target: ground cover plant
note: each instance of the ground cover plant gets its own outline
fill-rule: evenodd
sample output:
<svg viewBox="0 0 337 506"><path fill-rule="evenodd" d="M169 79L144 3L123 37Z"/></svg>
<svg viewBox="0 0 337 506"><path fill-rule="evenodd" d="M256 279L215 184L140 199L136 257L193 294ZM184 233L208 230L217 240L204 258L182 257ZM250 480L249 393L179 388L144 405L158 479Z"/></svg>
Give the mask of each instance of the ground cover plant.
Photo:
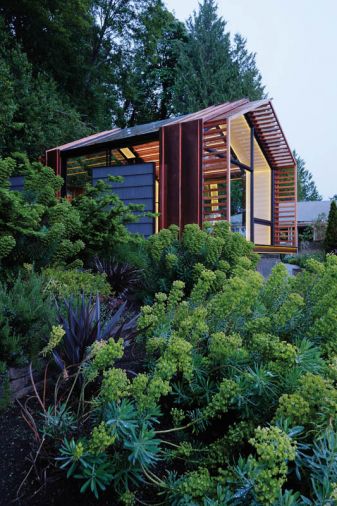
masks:
<svg viewBox="0 0 337 506"><path fill-rule="evenodd" d="M329 255L325 263L308 260L305 271L290 279L282 263L276 266L267 282L256 272L249 251L247 256L237 254L231 268L212 270L201 264L190 288L181 280L174 281L168 293L157 293L153 304L143 306L138 322L137 345L146 350L139 370L120 364L126 351L123 339L109 338L89 345L85 358L75 371L60 377L52 402L41 399L42 416L27 404L23 412L34 429L38 446L52 467L63 470L68 479L77 482L82 492L124 504L150 503L181 505L334 505L337 497L337 429L336 425L337 403L337 321L337 257Z"/></svg>

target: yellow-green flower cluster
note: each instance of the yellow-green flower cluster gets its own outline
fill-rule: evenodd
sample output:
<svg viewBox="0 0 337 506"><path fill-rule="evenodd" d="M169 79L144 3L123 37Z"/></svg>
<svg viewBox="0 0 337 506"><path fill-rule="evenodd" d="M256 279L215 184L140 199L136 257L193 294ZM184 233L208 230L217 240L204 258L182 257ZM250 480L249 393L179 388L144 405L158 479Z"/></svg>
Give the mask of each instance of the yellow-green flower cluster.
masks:
<svg viewBox="0 0 337 506"><path fill-rule="evenodd" d="M307 424L310 420L310 406L308 402L298 393L291 394L283 394L279 399L279 405L276 411L275 416L275 420L282 418L288 418L292 425L302 425Z"/></svg>
<svg viewBox="0 0 337 506"><path fill-rule="evenodd" d="M97 455L104 452L108 447L114 444L116 437L110 433L108 426L102 421L98 426L94 427L91 436L89 443L89 451L94 454Z"/></svg>
<svg viewBox="0 0 337 506"><path fill-rule="evenodd" d="M58 325L56 326L52 326L52 330L51 331L49 340L46 346L42 349L41 354L44 357L50 354L61 342L65 334L65 332L62 326Z"/></svg>
<svg viewBox="0 0 337 506"><path fill-rule="evenodd" d="M239 392L239 386L233 381L229 379L225 379L220 383L219 390L212 398L209 404L204 410L204 415L209 418L215 417L227 412L233 400Z"/></svg>
<svg viewBox="0 0 337 506"><path fill-rule="evenodd" d="M214 272L209 270L202 271L199 279L192 290L190 299L193 304L197 304L203 302L210 291L212 287L216 280L216 276Z"/></svg>
<svg viewBox="0 0 337 506"><path fill-rule="evenodd" d="M165 257L165 264L168 270L172 271L175 269L176 269L178 262L179 261L177 255L176 255L173 253L167 253Z"/></svg>
<svg viewBox="0 0 337 506"><path fill-rule="evenodd" d="M181 426L186 416L185 412L181 409L175 408L171 408L171 414L174 426L177 427Z"/></svg>
<svg viewBox="0 0 337 506"><path fill-rule="evenodd" d="M248 357L248 353L243 347L242 339L238 334L226 335L221 332L219 332L212 335L210 339L209 346L209 356L212 361L223 363L233 360L240 361L245 359Z"/></svg>
<svg viewBox="0 0 337 506"><path fill-rule="evenodd" d="M252 435L253 430L253 426L250 422L242 421L231 425L224 436L216 440L207 447L208 452L205 458L205 463L210 467L218 469L218 466L227 465L232 461L234 452L238 452Z"/></svg>
<svg viewBox="0 0 337 506"><path fill-rule="evenodd" d="M75 448L73 452L72 457L74 461L78 461L83 455L85 451L85 449L83 444L80 440L78 443L77 441Z"/></svg>
<svg viewBox="0 0 337 506"><path fill-rule="evenodd" d="M184 294L184 289L185 285L184 282L178 280L173 282L167 301L167 307L170 311L171 310L176 308L183 298Z"/></svg>
<svg viewBox="0 0 337 506"><path fill-rule="evenodd" d="M117 368L111 368L103 372L103 377L100 394L101 397L105 402L118 401L129 394L130 386L130 382L124 370Z"/></svg>
<svg viewBox="0 0 337 506"><path fill-rule="evenodd" d="M131 395L133 396L136 402L138 409L142 411L149 409L154 408L162 396L167 395L171 390L169 382L165 381L161 378L157 376L150 378L147 374L141 373L136 376L132 382L130 390Z"/></svg>
<svg viewBox="0 0 337 506"><path fill-rule="evenodd" d="M163 379L169 381L175 374L179 372L187 379L191 379L193 371L192 350L192 344L177 336L173 335L169 340L165 351L156 364L155 375L159 375Z"/></svg>
<svg viewBox="0 0 337 506"><path fill-rule="evenodd" d="M255 437L248 441L255 447L257 454L257 460L251 459L255 473L255 480L254 489L257 497L262 504L270 505L274 503L282 487L286 480L287 472L287 463L294 460L296 455L296 445L280 428L271 426L272 427L258 427L255 431Z"/></svg>
<svg viewBox="0 0 337 506"><path fill-rule="evenodd" d="M96 341L93 345L91 350L93 367L99 370L103 370L108 368L112 366L116 360L122 358L124 351L122 338L117 341L111 338L107 341Z"/></svg>
<svg viewBox="0 0 337 506"><path fill-rule="evenodd" d="M125 506L134 506L136 503L136 497L134 493L128 490L126 491L120 495L119 499L122 505L123 504Z"/></svg>
<svg viewBox="0 0 337 506"><path fill-rule="evenodd" d="M184 477L178 488L181 493L194 498L203 498L211 494L214 489L216 488L216 484L210 475L208 469L204 468L199 468L198 470L187 473Z"/></svg>
<svg viewBox="0 0 337 506"><path fill-rule="evenodd" d="M155 354L159 352L160 354L165 349L167 341L165 338L161 337L151 337L147 339L146 344L146 350L149 355L149 356L153 356Z"/></svg>
<svg viewBox="0 0 337 506"><path fill-rule="evenodd" d="M184 247L190 255L200 255L204 247L207 237L207 233L201 230L198 225L194 224L190 224L185 226L184 231L182 238L182 242Z"/></svg>
<svg viewBox="0 0 337 506"><path fill-rule="evenodd" d="M299 294L295 293L290 293L286 301L282 304L273 318L273 323L278 327L282 327L289 324L290 322L301 314L301 311L305 304L304 300Z"/></svg>
<svg viewBox="0 0 337 506"><path fill-rule="evenodd" d="M178 324L179 328L177 332L180 337L188 341L194 345L192 346L197 346L200 340L204 337L208 335L209 329L206 319L207 317L207 307L197 306L193 311L189 311L185 318L181 319Z"/></svg>
<svg viewBox="0 0 337 506"><path fill-rule="evenodd" d="M206 247L207 251L205 261L206 259L206 263L209 267L213 267L216 266L218 262L221 257L224 245L224 241L222 238L209 235L207 236Z"/></svg>

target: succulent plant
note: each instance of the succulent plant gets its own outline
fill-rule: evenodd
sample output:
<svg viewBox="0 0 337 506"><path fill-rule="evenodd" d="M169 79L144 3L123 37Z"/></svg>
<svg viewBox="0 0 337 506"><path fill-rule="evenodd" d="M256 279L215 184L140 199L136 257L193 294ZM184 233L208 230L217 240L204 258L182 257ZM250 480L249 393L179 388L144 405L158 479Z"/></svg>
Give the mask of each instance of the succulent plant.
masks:
<svg viewBox="0 0 337 506"><path fill-rule="evenodd" d="M101 259L97 257L94 260L94 268L97 272L105 274L108 282L109 282L116 297L124 299L131 293L140 287L142 279L142 270L128 264L129 263L118 262L115 258L111 257L107 259Z"/></svg>
<svg viewBox="0 0 337 506"><path fill-rule="evenodd" d="M129 341L138 333L136 325L138 314L126 315L127 306L127 302L122 303L109 319L103 320L101 314L101 306L99 294L95 297L86 297L82 294L80 301L76 301L72 298L64 300L62 304L58 306L58 316L59 324L63 327L65 334L62 341L57 349L53 351L53 355L56 362L61 369L70 366L75 366L81 364L86 357L88 348L96 341L107 340L110 338L117 340L121 338L125 341Z"/></svg>

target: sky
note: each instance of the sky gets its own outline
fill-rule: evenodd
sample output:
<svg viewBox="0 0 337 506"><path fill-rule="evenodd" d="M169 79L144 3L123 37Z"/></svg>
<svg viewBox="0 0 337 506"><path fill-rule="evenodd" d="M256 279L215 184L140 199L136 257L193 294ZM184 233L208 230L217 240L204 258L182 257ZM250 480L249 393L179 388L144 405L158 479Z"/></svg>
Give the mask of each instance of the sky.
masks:
<svg viewBox="0 0 337 506"><path fill-rule="evenodd" d="M233 34L239 31L247 40L247 46L250 51L256 53L256 61L269 97L273 99L275 109L291 148L296 150L305 161L307 168L311 171L320 193L325 200L337 193L337 168L334 164L336 159L335 150L337 146L337 0L218 0L219 13L227 22L227 28ZM198 6L198 0L165 0L166 5L180 20L186 20Z"/></svg>

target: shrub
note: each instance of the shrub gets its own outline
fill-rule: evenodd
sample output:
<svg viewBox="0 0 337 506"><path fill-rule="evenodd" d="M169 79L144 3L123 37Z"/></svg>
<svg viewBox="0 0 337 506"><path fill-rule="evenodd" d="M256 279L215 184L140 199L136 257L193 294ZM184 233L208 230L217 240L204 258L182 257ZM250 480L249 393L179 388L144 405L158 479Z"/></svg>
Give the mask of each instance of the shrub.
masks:
<svg viewBox="0 0 337 506"><path fill-rule="evenodd" d="M2 266L6 269L15 269L25 263L34 264L37 269L43 266L53 264L65 264L74 260L84 246L83 241L75 236L79 227L79 215L66 200L57 200L56 193L60 190L63 181L61 177L55 175L53 170L39 163L25 164L26 177L24 191L19 193L10 190L8 179L12 173L16 170L17 162L11 158L0 160L0 171L3 182L0 189L0 246L7 237L7 249L5 253L2 246ZM8 238L12 238L11 248L8 247Z"/></svg>
<svg viewBox="0 0 337 506"><path fill-rule="evenodd" d="M99 180L95 186L87 184L85 193L73 199L71 205L74 212L78 213L80 222L78 234L78 238L84 241L86 247L81 252L80 257L86 265L89 265L92 259L96 256L100 257L109 256L113 254L115 248L120 244L127 244L130 240L130 235L125 226L128 223L133 222L139 218L139 211L142 211L143 207L135 204L125 205L117 195L111 191L111 185ZM138 211L137 217L134 211Z"/></svg>
<svg viewBox="0 0 337 506"><path fill-rule="evenodd" d="M143 248L147 260L145 282L147 293L152 295L158 291L168 292L174 280L182 280L185 284L186 292L189 293L203 268L216 272L217 279L221 285L223 279L231 275L236 267L240 265L243 258L249 267L254 269L259 258L253 251L253 244L246 241L240 234L231 232L230 226L226 221L201 230L198 225L186 225L179 239L179 229L175 225L163 230L157 234L150 237Z"/></svg>
<svg viewBox="0 0 337 506"><path fill-rule="evenodd" d="M72 269L66 270L59 268L52 268L51 267L41 271L46 279L46 290L58 298L67 298L71 296L75 297L83 293L85 295L93 295L98 293L103 296L109 296L111 289L105 275L77 269Z"/></svg>
<svg viewBox="0 0 337 506"><path fill-rule="evenodd" d="M114 339L102 342L93 341L83 353L84 361L79 371L83 378L80 391L74 389L71 377L62 377L57 383L57 406L52 405L55 416L59 413L61 398L66 415L63 441L46 429L45 454L81 484L82 492L91 490L96 496L108 488L113 503L127 499L144 502L144 495L167 504L198 506L224 504L241 505L333 504L336 496L335 473L337 418L337 334L337 257L330 254L324 264L311 259L304 271L292 279L282 264L276 266L267 281L252 268L252 260L239 251L237 256L228 254L207 268L206 263L192 263L193 273L190 287L181 279L174 280L166 293L160 292L155 295L153 304L143 306L138 321L138 346L146 352L137 371L133 366L133 356L126 368L121 367L122 345ZM183 248L188 247L190 254L198 256L206 233L192 226L188 231ZM46 422L46 415L31 415L42 432ZM171 244L171 230L161 235L160 243ZM163 251L160 247L157 251L160 260ZM54 329L53 335L57 342L58 331Z"/></svg>
<svg viewBox="0 0 337 506"><path fill-rule="evenodd" d="M4 284L0 284L0 349L1 359L11 365L23 365L32 360L35 362L39 352L42 348L44 341L48 338L53 324L56 323L56 313L53 301L51 297L46 291L44 287L44 279L32 270L21 271L12 285L7 286Z"/></svg>
<svg viewBox="0 0 337 506"><path fill-rule="evenodd" d="M118 245L130 241L130 235L124 225L135 220L134 210L140 210L139 206L134 205L126 206L117 195L111 192L111 187L100 180L95 187L88 185L85 193L70 202L63 198L57 198L63 183L62 177L56 175L52 169L35 162L30 163L25 156L15 153L13 158L9 157L0 160L0 259L4 269L16 269L26 263L34 264L36 269L53 266L82 266L84 261L88 266L94 255L104 256L107 252L110 256ZM25 173L25 183L23 192L10 191L9 177L17 171Z"/></svg>
<svg viewBox="0 0 337 506"><path fill-rule="evenodd" d="M285 255L282 260L283 262L295 265L297 265L302 268L306 268L308 261L312 260L312 259L316 260L320 262L324 262L325 260L325 254L322 250L318 252L310 253L303 253L295 255Z"/></svg>

